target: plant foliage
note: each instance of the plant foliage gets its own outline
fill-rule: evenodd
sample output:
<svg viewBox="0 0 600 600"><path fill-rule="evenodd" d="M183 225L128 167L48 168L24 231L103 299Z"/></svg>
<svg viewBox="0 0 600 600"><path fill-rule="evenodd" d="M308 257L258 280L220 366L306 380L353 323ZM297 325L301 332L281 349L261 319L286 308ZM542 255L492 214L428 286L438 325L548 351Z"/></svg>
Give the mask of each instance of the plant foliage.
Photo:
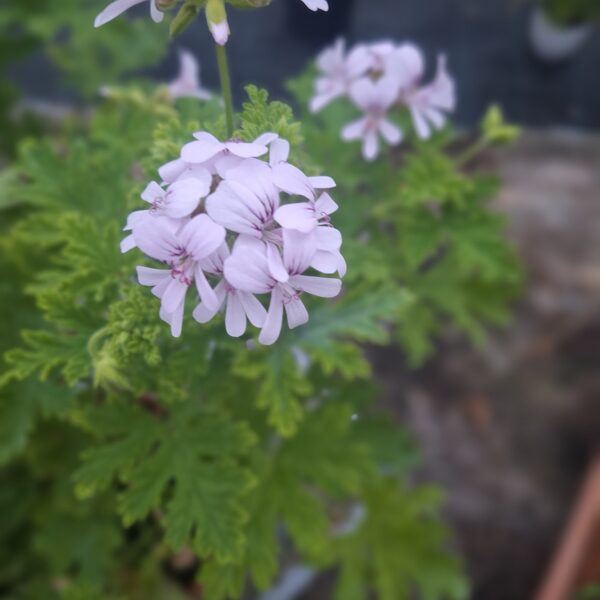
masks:
<svg viewBox="0 0 600 600"><path fill-rule="evenodd" d="M272 129L294 142L297 161L310 172L325 164L340 185L336 193L349 268L345 294L337 303L315 302L308 325L285 334L274 347L260 348L251 340L227 339L220 324L184 327L184 337L175 341L157 317L157 301L138 287L132 276L138 257L118 251L122 225L148 177L194 131L201 128L220 134L224 126L219 103L173 105L163 97L126 89L112 95L88 122L65 123L60 138L21 143L18 160L0 177L2 308L11 317L0 324L0 348L4 354L0 382L0 541L0 586L17 598L107 599L112 598L182 598L191 572L210 600L241 597L246 589L266 589L276 580L287 557L294 556L318 568L339 568L339 600L410 598L415 586L424 598L464 598L467 592L459 563L448 550L448 533L439 518L439 492L407 485L407 472L414 463L413 444L370 403L375 394L364 345L399 342L414 363L428 357L441 326L448 321L479 339L484 323L502 323L519 281L514 255L503 239L503 221L486 206L497 184L487 176L469 176L451 156L452 138L449 133L366 167L354 148L337 144L340 116L333 108L317 119L304 115L301 127L286 104L269 102L265 92L250 87L236 134L245 140ZM302 106L306 101L306 80L292 85ZM365 516L349 528L349 516L358 508Z"/></svg>

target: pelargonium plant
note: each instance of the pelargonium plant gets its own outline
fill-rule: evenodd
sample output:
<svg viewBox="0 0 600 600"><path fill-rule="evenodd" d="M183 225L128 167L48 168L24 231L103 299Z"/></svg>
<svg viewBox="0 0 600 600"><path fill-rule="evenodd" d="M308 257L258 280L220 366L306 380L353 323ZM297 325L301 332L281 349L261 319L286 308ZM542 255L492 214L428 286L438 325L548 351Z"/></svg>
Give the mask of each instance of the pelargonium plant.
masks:
<svg viewBox="0 0 600 600"><path fill-rule="evenodd" d="M449 550L450 534L440 518L441 494L435 486L416 484L412 471L418 460L414 442L374 400L380 395L366 347L396 343L403 351L398 369L421 363L436 350L436 340L447 322L479 341L485 323L504 323L520 280L514 254L504 238L503 221L487 207L497 188L494 178L475 172L473 160L484 147L513 141L518 131L504 123L498 108L487 113L479 139L458 144L447 119L454 106L454 87L442 58L434 82L423 82L424 56L412 45L387 42L359 45L347 52L341 41L317 58L317 80L312 67L290 84L300 116L253 85L237 113L233 103L225 43L230 38L227 7L260 9L270 0L117 0L105 7L95 21L100 26L145 1L157 23L174 8L170 31L175 36L204 13L214 39L223 97L204 89L196 56L180 50L178 75L164 86L117 85L106 72L106 56L113 56L111 74L146 65L162 29L145 17L92 28L93 18L106 3L66 0L53 7L10 0L0 6L0 20L64 46L60 64L86 91L102 89L97 105L54 126L45 138L20 142L18 158L0 173L0 301L7 318L0 321L0 588L14 598L60 600L232 600L298 596L323 570L338 574L334 600L399 599L418 593L432 600L467 598L468 589L459 560ZM328 6L325 0L305 0L317 20ZM340 143L342 137L362 140L364 146Z"/></svg>

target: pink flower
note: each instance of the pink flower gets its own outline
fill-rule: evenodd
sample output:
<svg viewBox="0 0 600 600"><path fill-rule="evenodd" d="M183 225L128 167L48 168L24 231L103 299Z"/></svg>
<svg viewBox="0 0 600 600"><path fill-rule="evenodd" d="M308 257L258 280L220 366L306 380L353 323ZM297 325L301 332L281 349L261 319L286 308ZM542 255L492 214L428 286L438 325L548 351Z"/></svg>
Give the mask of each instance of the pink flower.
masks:
<svg viewBox="0 0 600 600"><path fill-rule="evenodd" d="M207 213L213 220L231 231L260 238L273 222L273 216L279 205L279 193L274 184L270 168L265 162L258 160L247 160L237 167L228 171L227 178L220 183L216 191L207 198L206 205Z"/></svg>
<svg viewBox="0 0 600 600"><path fill-rule="evenodd" d="M189 216L197 209L201 199L208 195L212 181L210 174L206 171L202 178L198 177L181 179L169 185L167 189L163 189L157 182L150 182L140 197L151 205L150 212L173 218L181 218Z"/></svg>
<svg viewBox="0 0 600 600"><path fill-rule="evenodd" d="M387 113L397 99L398 80L391 76L385 76L376 81L366 78L361 79L353 84L350 91L350 95L355 105L363 111L364 116L358 120L347 125L342 132L342 137L345 141L362 140L363 144L363 157L370 162L378 156L380 148L379 136L381 135L390 145L398 145L402 139L402 133L399 127L387 119Z"/></svg>
<svg viewBox="0 0 600 600"><path fill-rule="evenodd" d="M96 17L94 24L96 28L97 28L111 21L134 6L149 1L150 5L150 11L152 19L157 23L162 21L164 17L163 12L159 10L156 4L156 0L116 0L111 3Z"/></svg>
<svg viewBox="0 0 600 600"><path fill-rule="evenodd" d="M199 215L188 222L178 233L174 233L161 219L143 219L134 227L133 232L136 245L148 256L169 265L169 270L150 269L145 267L138 267L138 278L141 284L153 287L153 294L161 299L161 318L171 325L173 335L177 337L181 334L185 300L188 289L195 283L198 294L207 307L214 308L219 304L214 291L210 286L202 269L201 261L209 256L219 248L225 239L225 230L205 215Z"/></svg>
<svg viewBox="0 0 600 600"><path fill-rule="evenodd" d="M315 11L321 10L325 11L329 11L329 8L327 0L301 0L310 10Z"/></svg>
<svg viewBox="0 0 600 600"><path fill-rule="evenodd" d="M258 299L251 293L238 290L229 283L223 276L224 261L230 256L228 245L224 243L217 251L201 262L201 267L205 272L222 277L214 290L219 305L210 309L203 303L198 304L193 314L194 318L200 323L208 323L222 309L225 313L225 325L227 333L232 337L240 337L245 333L248 319L256 327L262 327L266 318L266 311Z"/></svg>
<svg viewBox="0 0 600 600"><path fill-rule="evenodd" d="M341 289L341 280L302 275L308 268L316 250L308 244L305 235L291 230L283 230L283 263L289 275L287 282L280 282L272 276L269 268L265 244L254 238L246 236L239 237L232 254L225 262L225 276L237 289L255 294L272 293L269 308L258 342L271 346L279 337L282 326L282 320L284 309L287 316L288 326L292 329L309 321L309 315L300 297L301 293L306 293L327 298L337 297Z"/></svg>
<svg viewBox="0 0 600 600"><path fill-rule="evenodd" d="M171 184L166 190L155 182L150 182L141 195L142 199L152 205L149 210L134 211L129 215L125 229L127 231L133 230L142 219L147 216L162 218L171 231L175 232L184 224L181 220L191 215L198 207L202 198L206 197L209 193L212 179L207 170L202 175L198 173L198 178L185 178ZM137 246L133 234L126 237L121 244L121 251L126 252Z"/></svg>
<svg viewBox="0 0 600 600"><path fill-rule="evenodd" d="M309 233L323 223L329 226L331 214L338 210L338 206L333 200L329 194L323 193L316 202L307 202L287 204L277 209L274 215L275 220L283 227L289 229L293 229L305 233Z"/></svg>
<svg viewBox="0 0 600 600"><path fill-rule="evenodd" d="M192 53L182 49L179 53L179 72L177 78L169 84L169 90L170 94L173 99L190 97L202 100L207 100L211 98L212 94L201 86L200 77L200 65Z"/></svg>
<svg viewBox="0 0 600 600"><path fill-rule="evenodd" d="M420 88L416 87L405 92L403 97L411 112L416 131L420 138L425 139L429 138L434 130L443 128L446 122L446 114L455 110L456 100L455 85L447 70L445 57L440 56L438 60L438 69L436 77L432 83Z"/></svg>
<svg viewBox="0 0 600 600"><path fill-rule="evenodd" d="M364 75L369 69L371 65L370 57L359 49L355 49L347 56L344 40L338 40L334 46L323 51L317 59L317 65L322 74L315 82L315 95L310 102L310 110L317 113L334 100L348 94L350 86L356 79Z"/></svg>
<svg viewBox="0 0 600 600"><path fill-rule="evenodd" d="M340 250L342 243L342 237L340 232L331 226L330 215L338 210L338 206L327 193L322 193L316 202L297 203L284 205L276 211L274 218L284 229L290 229L309 235L307 243L313 246L315 251L309 266L325 274L332 274L337 271L342 278L345 274L347 267Z"/></svg>

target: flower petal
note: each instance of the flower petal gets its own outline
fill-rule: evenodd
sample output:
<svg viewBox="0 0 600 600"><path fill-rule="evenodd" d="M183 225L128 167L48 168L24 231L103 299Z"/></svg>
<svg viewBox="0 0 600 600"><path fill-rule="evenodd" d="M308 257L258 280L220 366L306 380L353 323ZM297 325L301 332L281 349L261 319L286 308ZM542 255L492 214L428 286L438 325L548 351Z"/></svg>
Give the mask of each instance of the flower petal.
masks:
<svg viewBox="0 0 600 600"><path fill-rule="evenodd" d="M274 215L274 219L283 227L287 229L293 229L305 233L309 233L317 226L318 222L314 207L311 203L303 202L284 205L277 209Z"/></svg>
<svg viewBox="0 0 600 600"><path fill-rule="evenodd" d="M151 181L144 190L141 195L141 199L151 204L153 204L158 199L163 199L165 195L165 191L157 182Z"/></svg>
<svg viewBox="0 0 600 600"><path fill-rule="evenodd" d="M205 179L191 178L187 178L177 181L170 186L167 191L166 196L167 201L164 212L169 216L175 218L182 218L191 215L198 207L200 200L208 194L210 190L210 184L212 179L207 170Z"/></svg>
<svg viewBox="0 0 600 600"><path fill-rule="evenodd" d="M273 278L281 282L287 282L289 278L289 274L285 267L278 247L274 244L267 242L266 245L267 259L269 271Z"/></svg>
<svg viewBox="0 0 600 600"><path fill-rule="evenodd" d="M363 146L362 150L364 158L368 161L372 161L376 159L379 154L380 145L379 144L379 139L377 133L373 131L368 131L365 135L363 142Z"/></svg>
<svg viewBox="0 0 600 600"><path fill-rule="evenodd" d="M352 141L357 140L362 138L366 129L367 123L366 116L348 124L342 129L341 136L344 141Z"/></svg>
<svg viewBox="0 0 600 600"><path fill-rule="evenodd" d="M184 314L185 303L185 299L181 303L172 313L168 313L161 306L160 314L160 318L171 326L171 332L173 336L177 338L181 336Z"/></svg>
<svg viewBox="0 0 600 600"><path fill-rule="evenodd" d="M180 245L177 238L161 217L154 217L148 214L147 216L136 220L133 226L133 234L136 245L147 255L159 261L169 262L180 253Z"/></svg>
<svg viewBox="0 0 600 600"><path fill-rule="evenodd" d="M171 274L169 270L161 269L156 269L142 266L138 266L137 269L138 281L141 285L153 287L162 283L166 279L171 279Z"/></svg>
<svg viewBox="0 0 600 600"><path fill-rule="evenodd" d="M298 168L288 163L280 163L273 166L273 179L276 186L281 190L292 195L300 195L310 200L314 200L314 190L308 177Z"/></svg>
<svg viewBox="0 0 600 600"><path fill-rule="evenodd" d="M399 127L390 121L386 119L382 119L379 123L379 130L383 137L389 144L393 146L399 144L402 140L402 132Z"/></svg>
<svg viewBox="0 0 600 600"><path fill-rule="evenodd" d="M200 266L196 264L195 277L196 289L201 300L208 310L219 309L221 305L215 292L211 287L206 278Z"/></svg>
<svg viewBox="0 0 600 600"><path fill-rule="evenodd" d="M158 172L162 180L167 183L172 183L180 177L186 168L186 163L180 159L176 159L165 164L158 169Z"/></svg>
<svg viewBox="0 0 600 600"><path fill-rule="evenodd" d="M98 28L111 21L132 7L147 0L116 0L110 4L95 18L94 26Z"/></svg>
<svg viewBox="0 0 600 600"><path fill-rule="evenodd" d="M254 158L262 156L268 152L268 146L254 142L253 143L239 142L235 142L226 142L225 147L233 154L241 158Z"/></svg>
<svg viewBox="0 0 600 600"><path fill-rule="evenodd" d="M247 317L254 326L259 328L263 327L266 318L267 312L260 302L253 294L246 292L238 291L237 293L246 313Z"/></svg>
<svg viewBox="0 0 600 600"><path fill-rule="evenodd" d="M218 301L218 306L214 307L210 309L202 302L197 305L193 312L193 316L196 321L203 324L212 320L221 308L225 300L226 296L225 282L222 281L215 287L214 292Z"/></svg>
<svg viewBox="0 0 600 600"><path fill-rule="evenodd" d="M193 218L183 229L178 237L189 255L193 257L197 262L207 257L218 249L224 241L226 233L224 228L220 225L216 223L206 214L202 214Z"/></svg>
<svg viewBox="0 0 600 600"><path fill-rule="evenodd" d="M299 275L290 278L290 285L309 294L325 298L332 298L338 296L341 290L341 280L337 279Z"/></svg>
<svg viewBox="0 0 600 600"><path fill-rule="evenodd" d="M285 162L288 160L290 151L290 145L288 141L279 137L270 144L270 150L269 161L272 166L281 162Z"/></svg>
<svg viewBox="0 0 600 600"><path fill-rule="evenodd" d="M181 153L182 160L188 163L199 164L203 163L209 160L225 149L225 145L221 143L218 139L211 135L204 132L194 134L198 141L191 142L183 146Z"/></svg>
<svg viewBox="0 0 600 600"><path fill-rule="evenodd" d="M331 189L335 188L337 184L333 178L326 176L317 176L313 177L309 177L310 184L314 189L319 190Z"/></svg>
<svg viewBox="0 0 600 600"><path fill-rule="evenodd" d="M166 313L173 313L183 301L187 293L189 286L178 278L171 277L169 284L161 298L162 306Z"/></svg>
<svg viewBox="0 0 600 600"><path fill-rule="evenodd" d="M302 273L309 267L312 260L317 249L316 244L315 232L308 233L308 234L289 229L283 229L283 257L285 266L290 275L294 275Z"/></svg>
<svg viewBox="0 0 600 600"><path fill-rule="evenodd" d="M224 263L224 275L235 289L253 293L268 293L276 283L269 271L265 245L262 241L246 236L240 236L235 245L231 256Z"/></svg>
<svg viewBox="0 0 600 600"><path fill-rule="evenodd" d="M293 329L308 322L309 316L305 306L300 298L295 298L284 304L284 306L287 316L288 328Z"/></svg>
<svg viewBox="0 0 600 600"><path fill-rule="evenodd" d="M270 305L267 314L264 325L259 336L259 342L264 345L272 345L279 338L282 326L283 310L283 297L278 285L273 290L271 297Z"/></svg>
<svg viewBox="0 0 600 600"><path fill-rule="evenodd" d="M225 324L227 333L232 337L240 337L245 333L247 324L246 315L240 299L235 292L228 295L225 317Z"/></svg>

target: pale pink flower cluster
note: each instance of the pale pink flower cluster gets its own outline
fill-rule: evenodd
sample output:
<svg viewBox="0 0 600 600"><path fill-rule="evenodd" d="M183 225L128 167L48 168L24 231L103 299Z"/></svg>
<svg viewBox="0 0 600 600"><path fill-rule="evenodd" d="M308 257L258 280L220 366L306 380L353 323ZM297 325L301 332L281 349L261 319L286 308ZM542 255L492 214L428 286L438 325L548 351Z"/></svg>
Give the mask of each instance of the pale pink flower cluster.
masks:
<svg viewBox="0 0 600 600"><path fill-rule="evenodd" d="M220 311L225 312L225 326L229 336L238 337L246 333L247 321L261 329L259 342L272 345L280 335L284 311L290 329L306 323L310 317L300 296L307 294L328 298L336 297L341 291L341 279L305 274L310 269L323 274L344 276L347 267L341 254L342 236L330 223L330 215L339 208L329 193L336 183L329 177L310 177L288 162L289 143L275 134L266 133L251 143L234 140L222 142L207 132L197 132L194 140L183 147L179 158L162 166L159 171L160 182L150 182L140 197L151 206L130 214L125 229L131 233L121 243L123 253L137 247L148 256L165 264L162 269L139 266L137 270L139 283L152 287L152 293L161 299L160 317L169 324L174 337L181 334L186 296L194 288L200 301L192 314L197 322L207 323ZM258 298L261 294L270 296L267 310Z"/></svg>
<svg viewBox="0 0 600 600"><path fill-rule="evenodd" d="M320 72L315 84L315 94L310 101L311 112L319 112L334 100L343 97L349 98L363 114L361 118L343 128L342 137L345 141L361 140L363 156L367 160L372 161L379 155L381 138L391 146L399 145L404 137L401 128L388 117L393 108L402 107L409 109L418 136L423 139L429 138L434 130L442 128L446 121L446 115L454 110L456 104L455 85L446 68L445 56L439 56L436 76L432 82L424 85L425 61L420 49L410 44L398 45L392 42L384 42L358 45L348 51L343 40L339 40L334 46L325 50L317 59L317 65Z"/></svg>

